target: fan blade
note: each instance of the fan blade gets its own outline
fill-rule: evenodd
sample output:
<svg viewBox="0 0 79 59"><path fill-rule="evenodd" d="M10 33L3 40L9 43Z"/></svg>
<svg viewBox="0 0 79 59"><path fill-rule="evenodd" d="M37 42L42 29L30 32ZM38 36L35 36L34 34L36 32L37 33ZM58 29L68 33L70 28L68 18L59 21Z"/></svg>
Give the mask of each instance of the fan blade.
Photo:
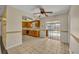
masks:
<svg viewBox="0 0 79 59"><path fill-rule="evenodd" d="M47 13L54 13L52 12L44 12Z"/></svg>
<svg viewBox="0 0 79 59"><path fill-rule="evenodd" d="M40 13L32 13L35 14L42 14Z"/></svg>
<svg viewBox="0 0 79 59"><path fill-rule="evenodd" d="M45 16L48 17L48 16L45 12Z"/></svg>

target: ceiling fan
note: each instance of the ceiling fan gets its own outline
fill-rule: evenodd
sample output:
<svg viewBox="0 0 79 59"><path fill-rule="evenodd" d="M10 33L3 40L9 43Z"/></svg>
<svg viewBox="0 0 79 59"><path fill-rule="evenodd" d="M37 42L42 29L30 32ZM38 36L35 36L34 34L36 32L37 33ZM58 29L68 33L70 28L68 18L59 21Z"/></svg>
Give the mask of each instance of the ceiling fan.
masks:
<svg viewBox="0 0 79 59"><path fill-rule="evenodd" d="M32 13L35 14L40 14L41 16L41 14L46 16L47 17L49 16L47 15L48 13L52 14L54 12L50 11L45 11L44 7L43 9L42 6L37 6L38 9L39 7L40 12L36 13Z"/></svg>

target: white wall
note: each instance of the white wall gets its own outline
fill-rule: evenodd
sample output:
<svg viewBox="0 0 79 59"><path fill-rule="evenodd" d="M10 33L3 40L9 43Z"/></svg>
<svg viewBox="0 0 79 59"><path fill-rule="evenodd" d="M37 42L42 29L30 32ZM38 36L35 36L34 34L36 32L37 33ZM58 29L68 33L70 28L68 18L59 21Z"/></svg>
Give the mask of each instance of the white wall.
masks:
<svg viewBox="0 0 79 59"><path fill-rule="evenodd" d="M22 44L22 16L25 16L23 15L27 16L26 13L23 12L11 6L7 6L7 19L6 23L7 21L6 28L6 33L7 31L6 40L6 49L8 49L19 45Z"/></svg>
<svg viewBox="0 0 79 59"><path fill-rule="evenodd" d="M6 28L6 32L18 31L22 31L22 24L21 23L22 19L20 18L22 18L19 10L13 8L9 6L7 6L7 19L6 23L7 21ZM18 32L20 33L7 33L6 38L6 49L16 46L22 44L22 32Z"/></svg>
<svg viewBox="0 0 79 59"><path fill-rule="evenodd" d="M60 37L62 42L69 43L68 33L69 35L68 26L68 14L63 15L59 16L61 24L60 26L61 28L60 27L61 31L61 37Z"/></svg>
<svg viewBox="0 0 79 59"><path fill-rule="evenodd" d="M70 18L70 23L71 21L70 28L70 33L76 36L78 38L76 41L76 38L74 38L71 34L70 39L70 48L71 52L75 53L79 53L79 42L77 40L79 40L79 6L75 5L77 6L71 6L70 15L69 14Z"/></svg>

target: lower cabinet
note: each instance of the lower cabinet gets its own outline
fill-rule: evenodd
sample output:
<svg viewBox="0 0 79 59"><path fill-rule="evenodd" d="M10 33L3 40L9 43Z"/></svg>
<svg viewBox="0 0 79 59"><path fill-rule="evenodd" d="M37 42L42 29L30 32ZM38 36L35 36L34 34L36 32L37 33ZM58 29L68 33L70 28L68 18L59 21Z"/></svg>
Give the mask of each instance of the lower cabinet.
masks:
<svg viewBox="0 0 79 59"><path fill-rule="evenodd" d="M23 30L22 34L25 35L27 35L35 37L40 37L40 31L38 30Z"/></svg>
<svg viewBox="0 0 79 59"><path fill-rule="evenodd" d="M34 31L34 32L33 36L36 37L40 37L40 31Z"/></svg>

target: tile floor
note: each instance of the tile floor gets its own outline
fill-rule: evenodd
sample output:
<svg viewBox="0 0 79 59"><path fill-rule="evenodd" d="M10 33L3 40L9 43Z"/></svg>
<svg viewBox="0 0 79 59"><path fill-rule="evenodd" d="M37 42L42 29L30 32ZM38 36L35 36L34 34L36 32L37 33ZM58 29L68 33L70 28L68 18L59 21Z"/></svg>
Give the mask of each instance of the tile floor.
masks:
<svg viewBox="0 0 79 59"><path fill-rule="evenodd" d="M57 40L53 40L46 38L37 38L29 36L23 36L23 44L16 47L14 47L10 49L8 49L8 53L11 54L69 54L69 49L68 44L62 43L61 42Z"/></svg>

